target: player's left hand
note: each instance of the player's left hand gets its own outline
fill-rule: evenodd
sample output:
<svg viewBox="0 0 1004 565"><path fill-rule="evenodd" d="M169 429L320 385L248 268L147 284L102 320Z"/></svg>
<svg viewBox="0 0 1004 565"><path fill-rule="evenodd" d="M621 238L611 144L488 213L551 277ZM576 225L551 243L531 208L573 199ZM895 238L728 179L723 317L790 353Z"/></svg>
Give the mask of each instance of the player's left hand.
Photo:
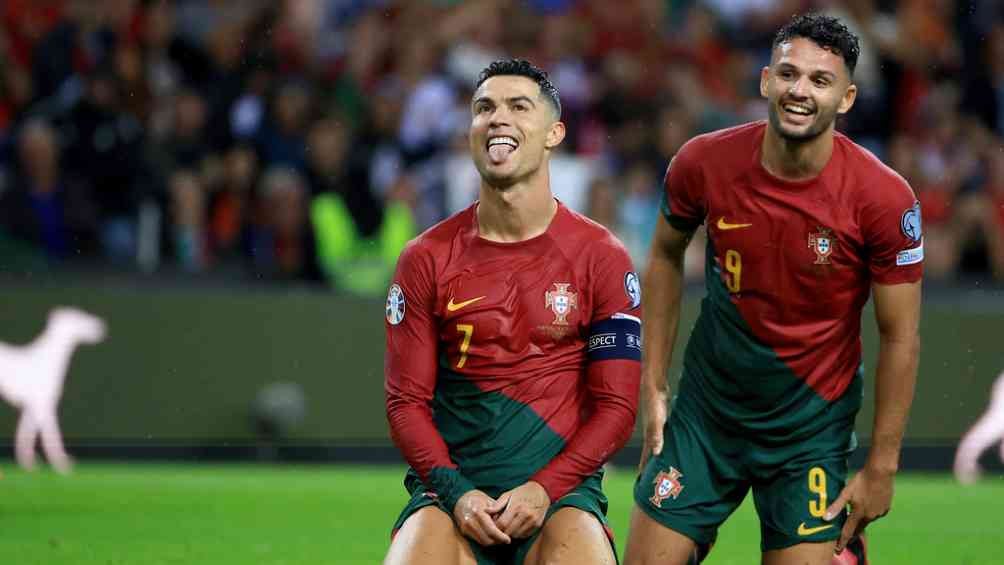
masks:
<svg viewBox="0 0 1004 565"><path fill-rule="evenodd" d="M498 527L512 538L524 538L528 537L541 527L550 504L549 496L543 487L535 481L529 481L497 497L497 502L488 512L496 516L495 521Z"/></svg>
<svg viewBox="0 0 1004 565"><path fill-rule="evenodd" d="M827 510L824 519L828 521L834 519L845 507L850 506L848 517L835 548L835 553L841 552L851 539L861 534L868 524L886 515L890 510L893 493L893 482L895 473L887 472L870 468L867 465L851 479L834 502Z"/></svg>

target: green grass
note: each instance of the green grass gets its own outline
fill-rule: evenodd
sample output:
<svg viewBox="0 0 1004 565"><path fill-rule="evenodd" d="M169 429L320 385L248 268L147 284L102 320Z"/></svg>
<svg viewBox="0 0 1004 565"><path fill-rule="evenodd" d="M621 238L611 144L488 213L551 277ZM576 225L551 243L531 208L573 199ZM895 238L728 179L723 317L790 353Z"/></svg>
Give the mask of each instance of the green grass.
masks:
<svg viewBox="0 0 1004 565"><path fill-rule="evenodd" d="M220 465L83 464L68 478L45 471L26 473L9 464L0 464L0 563L13 565L302 564L379 564L389 542L388 529L406 500L401 481L403 470L395 467ZM893 513L870 528L870 552L874 565L919 564L948 565L1004 563L1001 520L1004 513L1004 479L997 477L968 488L960 487L945 475L903 475L898 481ZM749 499L721 530L718 544L705 564L714 565L758 563L758 529ZM627 530L632 474L624 471L610 474L605 488L611 500L611 520L622 550Z"/></svg>

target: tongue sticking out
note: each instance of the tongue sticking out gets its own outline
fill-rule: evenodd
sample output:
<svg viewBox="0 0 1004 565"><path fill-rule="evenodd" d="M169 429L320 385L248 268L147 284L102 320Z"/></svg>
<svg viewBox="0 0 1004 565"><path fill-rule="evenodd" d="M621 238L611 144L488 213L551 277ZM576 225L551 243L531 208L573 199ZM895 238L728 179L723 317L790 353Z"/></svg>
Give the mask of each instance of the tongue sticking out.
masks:
<svg viewBox="0 0 1004 565"><path fill-rule="evenodd" d="M493 162L499 163L505 160L515 149L513 146L505 144L497 144L489 147L489 153Z"/></svg>

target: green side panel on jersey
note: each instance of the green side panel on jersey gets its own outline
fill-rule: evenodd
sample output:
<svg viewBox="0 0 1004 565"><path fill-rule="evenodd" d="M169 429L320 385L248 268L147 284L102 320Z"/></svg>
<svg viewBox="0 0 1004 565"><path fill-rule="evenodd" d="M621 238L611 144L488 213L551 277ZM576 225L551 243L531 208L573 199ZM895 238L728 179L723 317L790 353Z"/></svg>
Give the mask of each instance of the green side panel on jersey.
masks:
<svg viewBox="0 0 1004 565"><path fill-rule="evenodd" d="M702 301L700 314L692 331L685 353L683 375L680 385L678 403L682 401L693 402L705 411L724 421L738 425L738 431L752 433L767 443L780 443L810 438L824 427L853 418L861 406L863 370L860 364L854 379L843 396L832 404L822 398L785 364L773 349L755 338L749 325L733 302L720 274L720 268L716 263L713 242L708 240L706 263L706 280L707 294Z"/></svg>
<svg viewBox="0 0 1004 565"><path fill-rule="evenodd" d="M560 453L566 442L530 407L499 392L485 392L473 384L467 377L445 369L440 369L433 404L433 416L436 427L450 449L451 458L459 466L461 474L479 488L494 496L521 484Z"/></svg>

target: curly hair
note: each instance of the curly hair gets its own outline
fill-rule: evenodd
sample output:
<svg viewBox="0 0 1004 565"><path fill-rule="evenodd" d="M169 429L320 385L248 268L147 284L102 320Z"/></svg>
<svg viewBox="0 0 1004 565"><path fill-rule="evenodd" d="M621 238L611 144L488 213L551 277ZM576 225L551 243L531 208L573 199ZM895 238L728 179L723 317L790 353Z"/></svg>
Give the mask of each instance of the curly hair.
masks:
<svg viewBox="0 0 1004 565"><path fill-rule="evenodd" d="M860 52L859 38L852 32L837 18L815 13L795 15L795 16L776 33L773 43L773 48L799 37L809 39L821 47L841 56L852 77L854 72Z"/></svg>
<svg viewBox="0 0 1004 565"><path fill-rule="evenodd" d="M561 105L558 91L549 80L547 72L522 59L504 59L495 61L480 72L475 85L475 90L489 78L502 75L512 75L525 77L531 79L539 85L541 94L545 96L554 108L557 116L561 117Z"/></svg>

